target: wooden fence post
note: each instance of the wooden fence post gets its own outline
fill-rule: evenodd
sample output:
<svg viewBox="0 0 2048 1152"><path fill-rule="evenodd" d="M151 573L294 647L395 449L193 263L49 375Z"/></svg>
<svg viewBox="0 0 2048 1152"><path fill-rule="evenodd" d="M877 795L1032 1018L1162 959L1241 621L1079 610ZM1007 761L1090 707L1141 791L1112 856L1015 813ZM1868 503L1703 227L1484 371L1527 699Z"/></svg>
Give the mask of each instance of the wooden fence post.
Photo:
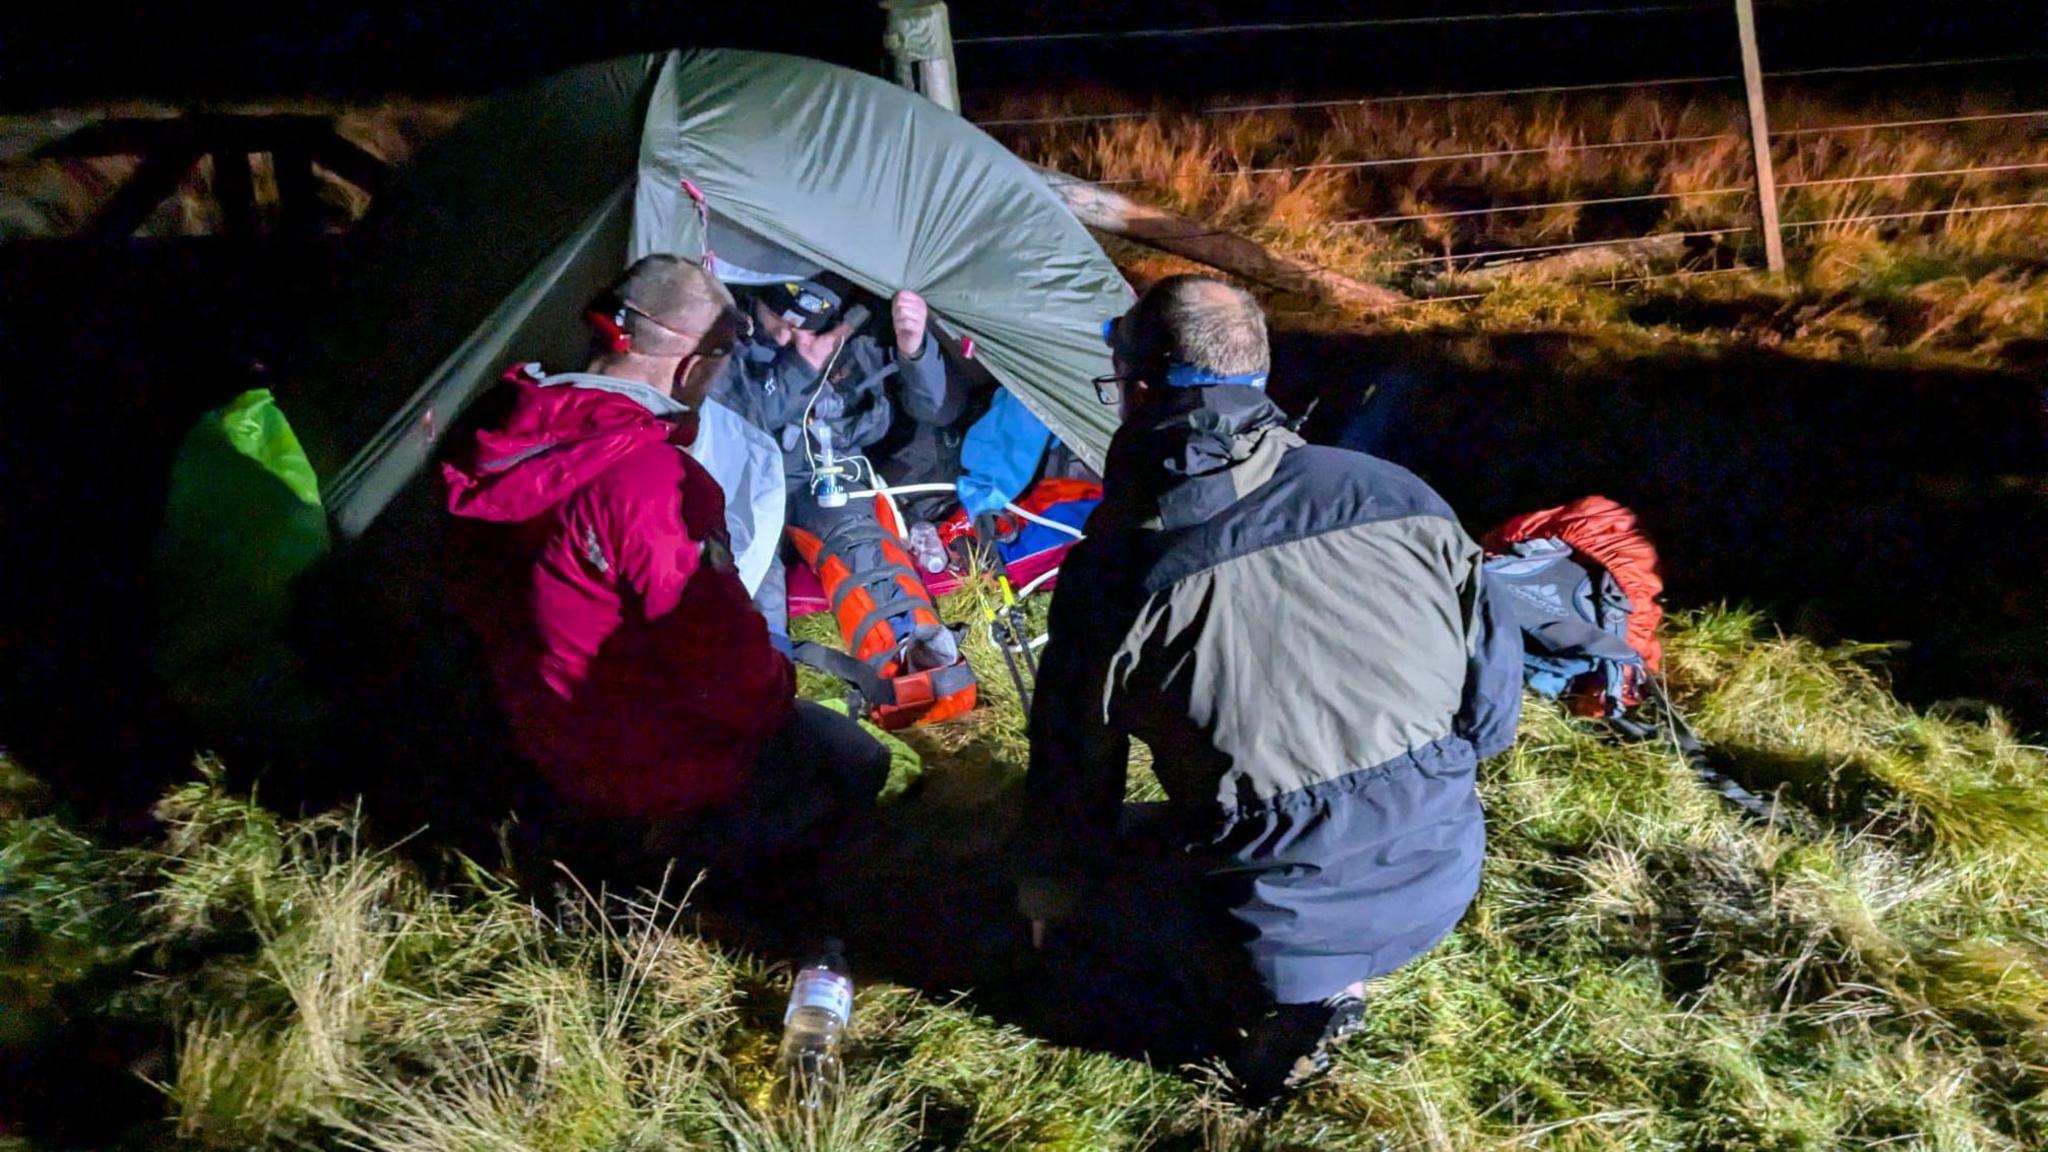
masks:
<svg viewBox="0 0 2048 1152"><path fill-rule="evenodd" d="M1753 0L1734 0L1742 58L1749 123L1752 141L1761 233L1764 238L1767 268L1773 273L1784 273L1785 260L1762 77L1757 44Z"/></svg>
<svg viewBox="0 0 2048 1152"><path fill-rule="evenodd" d="M893 58L897 82L955 113L959 111L957 76L947 5L941 0L882 0L887 20L883 45Z"/></svg>

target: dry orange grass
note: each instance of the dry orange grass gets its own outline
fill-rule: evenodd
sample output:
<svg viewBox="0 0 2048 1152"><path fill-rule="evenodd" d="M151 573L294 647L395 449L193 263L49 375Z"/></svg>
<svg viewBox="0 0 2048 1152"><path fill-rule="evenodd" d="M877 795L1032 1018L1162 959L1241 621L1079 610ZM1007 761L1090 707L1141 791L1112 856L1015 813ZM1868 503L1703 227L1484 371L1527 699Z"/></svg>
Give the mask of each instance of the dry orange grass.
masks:
<svg viewBox="0 0 2048 1152"><path fill-rule="evenodd" d="M1696 271L1762 263L1746 123L1739 100L1641 94L1359 105L1210 115L1161 108L1140 119L998 127L995 133L1023 156L1259 238L1279 249L1353 275L1384 279L1419 294L1472 294L1437 257L1681 232L1711 234L1690 247L1683 268ZM1753 314L1739 337L1831 355L1904 351L1996 364L2010 347L2039 343L2048 302L2048 209L1969 212L1960 209L2048 200L2048 117L1885 129L1803 132L1776 140L1775 162L1794 277L1783 284L1740 275L1625 285L1635 297L1676 295L1719 306L1745 302ZM1455 305L1421 304L1387 322L1404 327L1609 327L1630 317L1612 301L1555 285L1522 283ZM1850 106L1794 96L1775 101L1779 131L2003 112L1986 104L1907 98ZM1078 100L1024 98L998 109L991 118L1059 116L1073 111ZM1999 169L1911 179L1878 177L1959 169ZM1616 202L1521 209L1526 206L1590 200ZM1635 141L1684 141L1613 148L1598 145Z"/></svg>
<svg viewBox="0 0 2048 1152"><path fill-rule="evenodd" d="M1550 243L1664 229L1731 229L1754 226L1751 165L1741 106L1723 99L1668 100L1637 93L1623 97L1367 105L1207 116L1165 110L1146 119L1002 127L996 133L1027 157L1086 177L1121 183L1195 214L1251 229L1305 240L1320 230L1357 229L1360 248L1409 255ZM2038 130L2048 118L1884 130L1813 133L1779 139L1775 157L1787 224L2048 199L2048 135ZM1980 252L2005 252L2014 240L2032 242L2040 217L1997 213L1937 220L1946 238ZM1912 103L1846 107L1799 101L1778 112L1786 128L1926 118ZM1824 235L1893 234L1927 226L1912 221L1830 225ZM1641 196L1668 199L1515 212L1520 205ZM1871 179L1886 174L2018 166L2040 167L1916 179ZM1468 216L1348 226L1350 220L1467 211ZM1003 111L1059 116L1061 104L1042 100ZM1660 140L1685 142L1609 149L1606 144ZM1379 164L1414 157L1443 157L1416 164Z"/></svg>

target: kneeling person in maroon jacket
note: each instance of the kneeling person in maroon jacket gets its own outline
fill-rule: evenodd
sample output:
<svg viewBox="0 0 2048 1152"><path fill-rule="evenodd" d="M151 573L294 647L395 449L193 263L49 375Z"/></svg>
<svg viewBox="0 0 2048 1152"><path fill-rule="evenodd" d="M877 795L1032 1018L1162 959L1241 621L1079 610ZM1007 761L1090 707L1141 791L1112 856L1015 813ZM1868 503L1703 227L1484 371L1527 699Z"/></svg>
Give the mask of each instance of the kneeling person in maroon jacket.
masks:
<svg viewBox="0 0 2048 1152"><path fill-rule="evenodd" d="M650 256L635 263L589 315L600 336L586 371L550 375L534 364L513 368L474 433L454 444L442 469L456 526L450 568L459 608L485 644L495 687L522 752L534 762L563 811L548 814L559 824L584 827L600 868L676 855L691 863L739 870L802 845L823 826L871 801L887 775L888 753L852 721L794 696L794 668L775 648L732 563L721 488L686 451L696 432L695 411L743 335L747 320L714 276L670 256Z"/></svg>

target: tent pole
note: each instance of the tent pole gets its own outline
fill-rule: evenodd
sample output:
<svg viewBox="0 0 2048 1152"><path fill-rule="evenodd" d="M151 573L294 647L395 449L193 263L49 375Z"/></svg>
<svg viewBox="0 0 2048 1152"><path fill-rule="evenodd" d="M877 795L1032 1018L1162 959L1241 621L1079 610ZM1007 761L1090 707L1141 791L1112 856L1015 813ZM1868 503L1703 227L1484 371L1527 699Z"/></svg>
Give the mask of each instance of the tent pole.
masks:
<svg viewBox="0 0 2048 1152"><path fill-rule="evenodd" d="M893 60L897 82L953 112L959 112L957 76L947 5L941 0L883 0L882 6L886 14L884 46Z"/></svg>

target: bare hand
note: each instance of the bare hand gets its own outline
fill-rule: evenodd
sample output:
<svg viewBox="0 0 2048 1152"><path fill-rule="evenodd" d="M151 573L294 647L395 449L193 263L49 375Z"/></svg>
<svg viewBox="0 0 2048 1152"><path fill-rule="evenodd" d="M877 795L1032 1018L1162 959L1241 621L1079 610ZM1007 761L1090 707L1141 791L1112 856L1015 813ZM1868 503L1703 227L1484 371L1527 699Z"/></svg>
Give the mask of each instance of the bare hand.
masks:
<svg viewBox="0 0 2048 1152"><path fill-rule="evenodd" d="M1046 926L1046 921L1034 919L1030 921L1031 945L1034 950L1039 950L1043 949Z"/></svg>
<svg viewBox="0 0 2048 1152"><path fill-rule="evenodd" d="M925 300L915 292L903 289L894 296L891 303L891 314L898 352L905 358L914 358L922 351L928 322L928 306Z"/></svg>
<svg viewBox="0 0 2048 1152"><path fill-rule="evenodd" d="M846 326L841 324L817 334L795 329L792 334L792 343L799 357L814 371L823 369L840 343L848 334Z"/></svg>

